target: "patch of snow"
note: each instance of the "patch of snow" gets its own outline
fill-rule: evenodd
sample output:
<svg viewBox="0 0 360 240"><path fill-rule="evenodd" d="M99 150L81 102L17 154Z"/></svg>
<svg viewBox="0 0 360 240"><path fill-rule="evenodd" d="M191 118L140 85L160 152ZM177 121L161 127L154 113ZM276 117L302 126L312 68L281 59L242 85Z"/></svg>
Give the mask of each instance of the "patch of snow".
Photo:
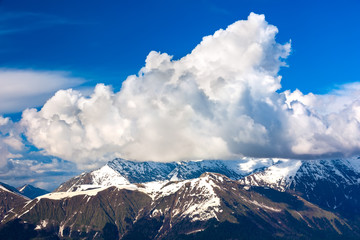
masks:
<svg viewBox="0 0 360 240"><path fill-rule="evenodd" d="M270 207L272 206L268 206L262 203L260 203L255 200L248 200L242 197L242 199L246 202L250 203L259 207L263 209L264 209L276 212L281 212L281 209Z"/></svg>
<svg viewBox="0 0 360 240"><path fill-rule="evenodd" d="M62 238L63 237L63 233L65 225L65 224L61 225L59 227L59 234Z"/></svg>
<svg viewBox="0 0 360 240"><path fill-rule="evenodd" d="M70 198L75 196L82 195L94 196L99 192L107 188L108 187L102 187L104 188L100 188L89 190L74 192L57 192L49 193L38 197L35 199L39 200L44 198L45 199L60 200L66 198Z"/></svg>
<svg viewBox="0 0 360 240"><path fill-rule="evenodd" d="M35 230L39 230L46 227L48 224L48 220L41 220L40 223L40 225L37 225L35 229Z"/></svg>
<svg viewBox="0 0 360 240"><path fill-rule="evenodd" d="M27 185L25 185L18 191L21 192L22 192L26 189Z"/></svg>
<svg viewBox="0 0 360 240"><path fill-rule="evenodd" d="M204 231L206 229L198 229L196 230L191 231L187 233L185 234L187 235L194 234L195 233Z"/></svg>
<svg viewBox="0 0 360 240"><path fill-rule="evenodd" d="M91 174L93 178L93 184L103 186L110 186L123 184L127 184L130 182L125 178L118 172L113 169L107 165L105 165L105 166L97 170L92 172Z"/></svg>

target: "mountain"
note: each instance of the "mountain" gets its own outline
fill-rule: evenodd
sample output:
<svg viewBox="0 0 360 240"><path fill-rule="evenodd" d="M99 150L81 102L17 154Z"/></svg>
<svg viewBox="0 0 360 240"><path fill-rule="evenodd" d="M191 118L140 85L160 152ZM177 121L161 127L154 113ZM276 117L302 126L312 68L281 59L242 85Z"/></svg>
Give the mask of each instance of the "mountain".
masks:
<svg viewBox="0 0 360 240"><path fill-rule="evenodd" d="M21 187L18 187L17 190L23 195L31 199L33 199L39 196L49 193L49 192L43 189L35 187L31 185L27 184L26 184Z"/></svg>
<svg viewBox="0 0 360 240"><path fill-rule="evenodd" d="M82 174L64 183L54 192L37 197L31 201L25 200L6 208L0 224L0 239L151 239L325 239L360 239L360 158L322 160L244 159L234 161L206 160L163 163L129 161L121 159L115 159L103 167L91 172ZM9 187L5 191L20 196L16 189Z"/></svg>
<svg viewBox="0 0 360 240"><path fill-rule="evenodd" d="M10 229L15 226L28 231L34 236L58 236L62 238L109 239L259 239L321 239L325 238L338 239L355 239L359 237L343 219L328 211L324 210L296 195L271 189L244 186L226 176L214 173L204 173L199 177L191 180L154 182L135 184L128 183L120 185L73 192L55 192L37 198L5 218L6 224L0 228L0 237L6 237Z"/></svg>
<svg viewBox="0 0 360 240"><path fill-rule="evenodd" d="M16 207L25 205L29 200L29 199L23 196L19 193L17 189L9 185L0 182L0 223L1 223L3 219L8 213L9 212L13 211Z"/></svg>
<svg viewBox="0 0 360 240"><path fill-rule="evenodd" d="M274 164L274 160L270 159L257 159L246 158L239 160L208 160L188 161L164 163L152 162L139 162L120 159L116 159L107 163L105 166L97 170L77 176L62 184L54 192L80 191L95 187L117 185L115 184L141 183L154 181L177 180L181 180L197 178L202 174L206 172L211 172L223 174L228 177L235 180L239 179L251 173L261 170Z"/></svg>
<svg viewBox="0 0 360 240"><path fill-rule="evenodd" d="M310 238L316 239L317 236L322 234L337 237L341 234L347 235L349 230L345 222L341 220L334 215L319 208L294 195L261 188L249 188L220 174L206 173L195 179L168 183L161 188L161 192L171 192L171 194L160 194L161 197L155 197L150 208L146 208L138 218L129 232L125 235L123 239L142 239L147 235L149 239L245 239ZM295 232L299 236L293 236Z"/></svg>
<svg viewBox="0 0 360 240"><path fill-rule="evenodd" d="M360 158L350 158L348 159L324 160L305 160L307 161L284 160L280 161L261 172L254 173L241 179L240 183L253 186L264 186L283 191L296 191L307 200L329 210L336 211L349 218L353 216L360 216Z"/></svg>

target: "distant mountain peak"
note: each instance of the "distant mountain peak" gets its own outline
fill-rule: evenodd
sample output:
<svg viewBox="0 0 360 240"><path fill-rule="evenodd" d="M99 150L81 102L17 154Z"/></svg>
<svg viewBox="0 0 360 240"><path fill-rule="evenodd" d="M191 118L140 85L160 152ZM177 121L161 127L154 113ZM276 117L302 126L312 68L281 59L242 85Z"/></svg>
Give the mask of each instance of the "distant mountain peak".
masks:
<svg viewBox="0 0 360 240"><path fill-rule="evenodd" d="M18 194L22 195L21 194L15 187L9 185L2 182L0 182L0 187L2 190Z"/></svg>
<svg viewBox="0 0 360 240"><path fill-rule="evenodd" d="M35 187L29 184L26 184L16 189L21 193L21 194L31 199L33 199L39 196L49 193L49 192L43 189Z"/></svg>

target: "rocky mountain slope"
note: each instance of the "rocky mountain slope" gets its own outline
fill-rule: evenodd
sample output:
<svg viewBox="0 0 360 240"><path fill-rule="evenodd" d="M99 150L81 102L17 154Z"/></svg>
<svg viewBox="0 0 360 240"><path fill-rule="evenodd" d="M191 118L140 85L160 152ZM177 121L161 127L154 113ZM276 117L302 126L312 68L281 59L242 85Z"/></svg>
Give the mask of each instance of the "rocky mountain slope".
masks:
<svg viewBox="0 0 360 240"><path fill-rule="evenodd" d="M39 196L49 193L49 192L43 189L35 187L29 184L26 184L21 187L18 187L17 190L23 195L31 199L33 199Z"/></svg>
<svg viewBox="0 0 360 240"><path fill-rule="evenodd" d="M103 167L97 170L77 176L62 184L54 192L76 191L80 191L96 187L130 183L141 183L155 181L192 179L197 177L206 172L211 172L223 174L232 179L236 180L241 178L254 172L259 171L274 164L274 159L245 159L228 161L220 160L208 160L190 161L163 163L151 162L138 162L121 159L116 159L110 162Z"/></svg>
<svg viewBox="0 0 360 240"><path fill-rule="evenodd" d="M246 159L235 161L190 161L171 163L138 162L116 159L98 170L82 174L63 184L55 192L40 196L31 201L20 196L16 189L11 189L23 199L16 204L6 207L0 225L0 239L14 239L8 234L21 234L21 239L31 236L36 238L87 239L310 239L360 239L359 223L360 215L360 160L356 158L351 159L306 161L294 160ZM9 195L9 190L4 191Z"/></svg>
<svg viewBox="0 0 360 240"><path fill-rule="evenodd" d="M284 160L277 163L260 172L254 173L241 179L240 183L253 186L264 186L283 191L295 191L301 194L305 199L318 205L326 209L336 211L347 217L360 215L360 159L356 158L348 159L326 160L308 160L306 161Z"/></svg>
<svg viewBox="0 0 360 240"><path fill-rule="evenodd" d="M29 202L29 199L19 193L16 188L0 182L0 224L5 216L10 212L14 210L16 207L25 205L28 200Z"/></svg>
<svg viewBox="0 0 360 240"><path fill-rule="evenodd" d="M265 236L269 239L283 238L288 239L316 239L325 236L340 239L345 236L349 238L358 237L345 222L334 214L324 210L308 202L301 197L284 192L256 187L250 188L219 174L206 173L197 178L190 180L155 182L151 182L140 184L126 184L89 190L73 192L55 192L36 198L26 205L19 208L5 218L8 227L18 219L33 226L33 230L38 234L47 235L57 235L63 238L105 239L107 235L116 236L116 239L210 239L231 239L238 239L245 236L249 239L257 239L261 236ZM0 236L5 233L0 228Z"/></svg>

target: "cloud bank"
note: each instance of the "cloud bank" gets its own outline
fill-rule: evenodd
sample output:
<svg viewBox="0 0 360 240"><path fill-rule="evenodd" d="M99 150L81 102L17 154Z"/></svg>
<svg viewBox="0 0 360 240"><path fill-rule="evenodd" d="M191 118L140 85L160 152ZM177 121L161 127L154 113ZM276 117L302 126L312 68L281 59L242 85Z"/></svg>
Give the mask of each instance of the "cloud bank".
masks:
<svg viewBox="0 0 360 240"><path fill-rule="evenodd" d="M20 112L27 108L41 106L57 91L61 89L78 86L85 81L79 78L70 77L68 73L64 72L46 71L23 70L13 69L0 69L0 114L9 113Z"/></svg>
<svg viewBox="0 0 360 240"><path fill-rule="evenodd" d="M23 129L17 122L13 122L8 118L0 117L0 182L5 182L11 185L18 186L30 183L38 187L44 188L52 191L60 183L79 172L74 163L69 162L51 157L43 156L41 152L35 151L30 151L29 147L25 139L22 138Z"/></svg>
<svg viewBox="0 0 360 240"><path fill-rule="evenodd" d="M251 13L247 20L236 22L224 30L218 30L213 35L204 37L200 44L188 55L178 60L173 60L167 53L149 52L145 65L136 76L130 76L124 81L120 92L115 92L108 86L98 84L89 98L72 89L59 91L49 99L40 111L29 109L23 112L22 125L26 130L26 136L36 147L43 149L48 154L75 162L83 169L94 168L115 157L122 157L137 160L170 161L193 159L232 159L244 156L262 157L307 158L350 155L360 152L360 102L357 98L360 88L358 84L348 85L327 95L302 94L299 90L281 92L281 77L278 73L291 49L290 43L278 44L275 39L278 29L266 22L264 16Z"/></svg>

